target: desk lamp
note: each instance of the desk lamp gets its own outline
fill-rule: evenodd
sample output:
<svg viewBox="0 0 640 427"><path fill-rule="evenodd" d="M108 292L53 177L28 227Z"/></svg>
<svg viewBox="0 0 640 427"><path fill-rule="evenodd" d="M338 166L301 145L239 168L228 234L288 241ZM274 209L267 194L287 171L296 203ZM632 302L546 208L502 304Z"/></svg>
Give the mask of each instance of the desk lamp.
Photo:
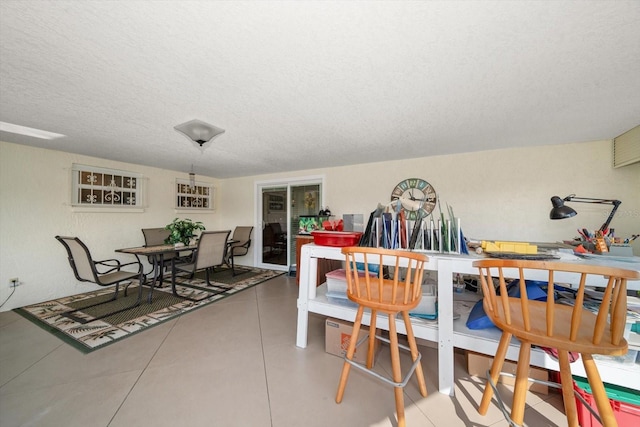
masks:
<svg viewBox="0 0 640 427"><path fill-rule="evenodd" d="M553 207L550 213L550 219L554 220L567 218L575 216L577 214L575 210L568 206L565 206L564 202L576 202L598 204L608 204L614 206L607 219L604 224L598 230L605 234L612 219L619 206L622 202L618 200L589 198L577 197L574 193L562 199L557 196L553 196L551 200Z"/></svg>

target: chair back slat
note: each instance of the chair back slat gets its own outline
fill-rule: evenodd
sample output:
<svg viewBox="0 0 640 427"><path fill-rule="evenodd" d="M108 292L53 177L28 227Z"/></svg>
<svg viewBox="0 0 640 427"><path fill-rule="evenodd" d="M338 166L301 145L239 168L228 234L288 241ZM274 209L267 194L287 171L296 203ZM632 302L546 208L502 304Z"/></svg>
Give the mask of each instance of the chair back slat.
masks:
<svg viewBox="0 0 640 427"><path fill-rule="evenodd" d="M616 280L612 277L610 277L602 299L601 308L598 312L596 322L596 324L593 336L593 343L597 345L601 342L605 329L607 321L609 314L609 310L605 310L605 308L611 307L613 288L612 280Z"/></svg>
<svg viewBox="0 0 640 427"><path fill-rule="evenodd" d="M500 293L501 302L504 309L509 307L508 293L507 288L502 269L499 269L499 273ZM511 310L505 310L504 315L507 323L510 324L512 323L511 314Z"/></svg>
<svg viewBox="0 0 640 427"><path fill-rule="evenodd" d="M555 294L553 286L548 286L547 289L546 314L546 330L547 336L551 337L554 336L555 318ZM554 274L553 270L549 270L549 273L547 283L554 283Z"/></svg>
<svg viewBox="0 0 640 427"><path fill-rule="evenodd" d="M485 296L483 304L486 312L496 325L503 325L519 337L517 330L521 330L524 336L539 334L544 334L560 347L563 341L570 343L581 342L596 354L598 350L597 346L606 345L617 346L625 344L623 336L626 319L627 304L626 299L626 280L640 280L640 272L611 267L544 261L486 259L474 262L480 273L480 282ZM527 292L526 280L534 269L548 271L547 302L531 300ZM585 289L590 280L596 276L608 278L600 306L595 313L586 309ZM578 283L573 306L560 303L554 299L556 285L564 285L565 282ZM506 269L516 270L520 288L520 301L507 295ZM494 277L498 278L499 297L493 282Z"/></svg>
<svg viewBox="0 0 640 427"><path fill-rule="evenodd" d="M526 281L524 275L524 271L520 268L519 275L519 283L520 293L521 297L520 300L522 315L524 323L524 327L526 331L531 331L531 326L528 294L526 285Z"/></svg>
<svg viewBox="0 0 640 427"><path fill-rule="evenodd" d="M614 343L620 342L623 338L624 329L626 324L627 302L627 279L623 277L614 281L618 283L614 290L614 300L612 306L613 307L611 317L612 319L610 332Z"/></svg>
<svg viewBox="0 0 640 427"><path fill-rule="evenodd" d="M585 285L586 275L582 274L581 273L580 278L579 286L576 293L575 303L572 314L571 321L571 328L569 340L575 341L577 336L583 311L582 308L584 305L584 299ZM601 307L602 310L607 308Z"/></svg>
<svg viewBox="0 0 640 427"><path fill-rule="evenodd" d="M350 299L359 303L365 302L367 306L373 306L378 310L389 312L396 312L416 307L422 296L421 288L423 276L424 263L428 258L423 254L404 251L365 247L346 247L341 250L346 258L347 294ZM373 274L371 270L373 265L377 266L378 274ZM360 272L357 267L360 262L363 266ZM388 278L384 273L387 264Z"/></svg>
<svg viewBox="0 0 640 427"><path fill-rule="evenodd" d="M480 276L480 282L483 296L484 294L483 307L487 312L495 313L497 305L495 289L493 286L493 279L489 276L482 274ZM488 284L491 283L491 285Z"/></svg>
<svg viewBox="0 0 640 427"><path fill-rule="evenodd" d="M223 264L226 251L228 237L231 231L229 230L225 230L223 231L206 231L202 232L198 241L195 263L195 269L198 270L218 266Z"/></svg>

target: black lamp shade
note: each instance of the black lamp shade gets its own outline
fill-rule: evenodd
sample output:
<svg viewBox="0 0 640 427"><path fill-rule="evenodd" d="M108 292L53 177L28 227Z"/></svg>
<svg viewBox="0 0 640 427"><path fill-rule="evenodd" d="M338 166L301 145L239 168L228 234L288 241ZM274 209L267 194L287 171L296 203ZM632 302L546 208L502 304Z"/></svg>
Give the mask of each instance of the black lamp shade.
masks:
<svg viewBox="0 0 640 427"><path fill-rule="evenodd" d="M551 200L553 207L550 213L550 219L555 220L568 218L576 215L576 211L570 207L564 205L564 200L556 196L552 196Z"/></svg>

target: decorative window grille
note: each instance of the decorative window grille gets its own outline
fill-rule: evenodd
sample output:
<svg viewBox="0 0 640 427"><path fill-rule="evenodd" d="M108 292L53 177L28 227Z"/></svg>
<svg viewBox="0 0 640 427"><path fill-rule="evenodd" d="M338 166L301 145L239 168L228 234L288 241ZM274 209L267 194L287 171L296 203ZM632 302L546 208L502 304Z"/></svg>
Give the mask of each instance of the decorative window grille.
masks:
<svg viewBox="0 0 640 427"><path fill-rule="evenodd" d="M190 184L189 180L176 179L176 209L203 210L213 210L213 186L207 183L201 182L195 182L193 188Z"/></svg>
<svg viewBox="0 0 640 427"><path fill-rule="evenodd" d="M72 171L72 205L77 206L112 207L122 208L133 207L138 208L142 207L142 175L130 172L82 165L73 164Z"/></svg>

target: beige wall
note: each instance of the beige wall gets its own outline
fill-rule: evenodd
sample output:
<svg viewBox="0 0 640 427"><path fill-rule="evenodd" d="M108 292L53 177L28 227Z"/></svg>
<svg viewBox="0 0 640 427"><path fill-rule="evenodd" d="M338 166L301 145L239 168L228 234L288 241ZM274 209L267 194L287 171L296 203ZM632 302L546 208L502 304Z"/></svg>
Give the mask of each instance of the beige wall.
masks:
<svg viewBox="0 0 640 427"><path fill-rule="evenodd" d="M203 221L208 229L233 229L236 225L257 224L254 208L255 182L314 175L325 176L325 201L334 214L361 213L366 216L379 202L386 203L394 186L404 178L417 177L429 181L437 192L443 207L448 203L461 219L465 235L470 238L536 241L555 241L575 237L577 227L599 228L611 210L606 206L572 203L580 215L564 221L549 221L550 196L563 197L571 193L586 197L618 198L623 202L612 224L619 236L640 232L640 163L617 169L611 168L611 140L533 148L521 148L323 169L223 180L197 178L215 184L217 211L208 214L176 213L173 207L173 184L176 178L186 178L186 174L182 173L0 142L0 302L9 297L9 278L18 276L23 283L0 311L85 291L88 285L76 283L67 262L63 247L53 238L57 234L78 235L92 250L95 258L118 258L124 261L132 260L128 256L114 253L115 248L140 245L144 242L140 228L165 225L177 216ZM73 162L143 173L148 180L148 206L144 213L75 213L69 205L69 169ZM254 264L251 251L241 263ZM634 247L637 255L640 242L639 238Z"/></svg>
<svg viewBox="0 0 640 427"><path fill-rule="evenodd" d="M312 175L325 175L325 202L338 217L346 213L363 213L366 219L378 202L387 204L395 184L406 178L415 177L424 179L431 183L437 192L443 212L449 204L460 219L466 238L493 240L515 240L545 242L574 238L577 228L598 229L607 218L613 206L578 203L569 204L579 213L575 217L560 221L549 221L550 199L553 195L564 197L570 194L586 197L619 199L623 202L611 224L619 236L640 233L640 163L616 169L612 168L611 140L594 142L556 145L533 148L518 148L341 167L300 171L302 172L224 180L221 200L225 207L221 220L224 224L230 215L250 221L253 210L243 195L252 193L255 181ZM636 253L640 253L640 238L635 243ZM235 206L240 197L244 203L240 209Z"/></svg>
<svg viewBox="0 0 640 427"><path fill-rule="evenodd" d="M23 284L0 310L5 310L58 297L84 292L90 284L76 282L68 263L63 246L54 239L54 235L71 235L80 237L90 249L95 259L117 258L125 262L135 261L133 256L115 253L114 249L141 245L145 242L140 228L147 227L162 227L178 216L202 221L208 229L216 229L219 225L219 213L176 213L174 208L173 189L176 178L188 178L188 174L165 170L13 144L0 141L0 285L0 302L6 299L10 291L8 284L10 278L18 277ZM111 168L141 173L146 177L147 207L143 213L75 212L70 205L70 169L73 163ZM216 197L219 184L217 180L198 176L197 180L213 183Z"/></svg>

